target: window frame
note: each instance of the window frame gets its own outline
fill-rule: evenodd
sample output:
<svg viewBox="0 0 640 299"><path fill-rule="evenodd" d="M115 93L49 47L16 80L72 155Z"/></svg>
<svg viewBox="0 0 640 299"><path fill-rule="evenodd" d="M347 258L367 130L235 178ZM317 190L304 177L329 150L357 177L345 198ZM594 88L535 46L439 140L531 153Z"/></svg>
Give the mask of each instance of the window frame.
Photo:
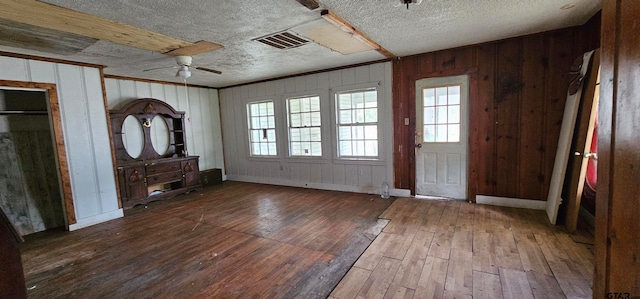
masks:
<svg viewBox="0 0 640 299"><path fill-rule="evenodd" d="M285 136L286 137L287 158L294 160L297 159L306 160L323 159L326 155L327 148L325 145L327 139L325 135L326 120L325 117L326 111L324 107L322 95L318 92L315 93L311 92L309 93L284 95L283 99L285 108L286 130ZM294 127L297 128L318 128L320 132L320 147L321 155L294 155L292 152L292 147L291 132L292 127L291 120L291 116L290 101L292 100L306 98L313 98L317 96L318 102L318 110L310 111L308 112L315 112L319 113L320 126L306 126ZM302 112L298 112L300 115Z"/></svg>
<svg viewBox="0 0 640 299"><path fill-rule="evenodd" d="M271 159L280 157L281 153L278 142L279 138L278 129L278 105L275 103L278 101L271 99L251 99L246 101L245 102L245 122L246 126L245 131L246 135L246 139L248 146L248 153L250 158L264 158ZM274 124L273 128L274 134L275 155L254 155L252 148L253 144L251 132L252 132L252 120L251 105L262 103L272 103L273 107L273 114Z"/></svg>
<svg viewBox="0 0 640 299"><path fill-rule="evenodd" d="M379 81L376 83L370 83L346 86L331 89L332 119L332 147L333 157L336 162L346 164L362 164L375 165L384 163L384 155L383 146L384 142L383 129L385 122L384 114L385 108L383 98L385 93ZM341 94L356 92L363 92L369 90L376 90L376 98L377 120L375 124L377 128L377 156L344 156L340 155L339 138L339 130L341 126L339 123L339 100L338 96Z"/></svg>

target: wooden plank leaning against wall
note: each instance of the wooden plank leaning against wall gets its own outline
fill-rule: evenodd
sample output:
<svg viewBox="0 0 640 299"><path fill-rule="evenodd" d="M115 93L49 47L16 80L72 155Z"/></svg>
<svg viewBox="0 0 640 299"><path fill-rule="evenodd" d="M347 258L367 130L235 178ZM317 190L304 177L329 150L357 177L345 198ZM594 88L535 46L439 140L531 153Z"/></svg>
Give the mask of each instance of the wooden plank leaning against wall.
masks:
<svg viewBox="0 0 640 299"><path fill-rule="evenodd" d="M477 45L405 57L393 61L394 188L409 189L415 194L415 159L414 154L415 110L415 96L414 85L416 79L466 74L470 75L469 191L469 199L474 200L476 194L542 200L547 196L561 124L568 81L568 73L574 58L589 50L599 47L600 14L596 14L585 25ZM410 126L404 126L404 118L409 118Z"/></svg>

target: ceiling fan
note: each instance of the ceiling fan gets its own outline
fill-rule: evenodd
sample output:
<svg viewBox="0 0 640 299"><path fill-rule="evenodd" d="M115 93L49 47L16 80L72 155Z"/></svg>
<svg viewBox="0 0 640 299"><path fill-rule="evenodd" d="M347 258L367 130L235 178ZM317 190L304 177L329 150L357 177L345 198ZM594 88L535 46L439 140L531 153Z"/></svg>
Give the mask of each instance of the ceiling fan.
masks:
<svg viewBox="0 0 640 299"><path fill-rule="evenodd" d="M218 74L222 74L222 72L217 70L212 69L198 66L192 66L192 56L175 56L175 61L177 65L178 69L175 76L177 77L181 77L185 79L189 78L191 76L191 72L190 68L193 68L197 70ZM161 67L148 69L143 70L143 72L169 68L174 68L177 66L169 66L165 67Z"/></svg>
<svg viewBox="0 0 640 299"><path fill-rule="evenodd" d="M411 4L420 5L422 1L423 0L399 0L400 3L395 5L398 6L402 6L406 5L407 10L409 9L409 5Z"/></svg>

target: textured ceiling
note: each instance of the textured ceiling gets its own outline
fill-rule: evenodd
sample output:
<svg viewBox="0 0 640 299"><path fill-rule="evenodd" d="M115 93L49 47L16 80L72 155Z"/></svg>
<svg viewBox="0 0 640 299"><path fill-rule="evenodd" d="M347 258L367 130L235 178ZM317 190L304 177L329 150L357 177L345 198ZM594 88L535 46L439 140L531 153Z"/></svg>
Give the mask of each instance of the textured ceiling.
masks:
<svg viewBox="0 0 640 299"><path fill-rule="evenodd" d="M411 5L408 10L396 0L347 1L341 0L319 0L320 8L311 11L294 0L264 0L260 1L216 0L169 1L145 0L84 1L70 0L46 0L46 2L192 42L204 40L224 45L222 49L194 56L192 64L222 71L222 75L193 70L188 82L194 84L220 87L323 69L383 59L382 55L373 50L346 55L341 54L313 42L293 49L280 50L252 40L265 35L285 30L293 32L311 22L321 20L320 9L330 9L398 57L511 37L582 24L598 11L602 0L423 0L420 5ZM173 57L104 41L98 41L77 54L61 55L0 45L0 50L105 65L106 74L179 82L181 78L173 77L176 70L171 68L142 72L146 69L175 65ZM574 8L565 10L559 8L568 3L576 4Z"/></svg>

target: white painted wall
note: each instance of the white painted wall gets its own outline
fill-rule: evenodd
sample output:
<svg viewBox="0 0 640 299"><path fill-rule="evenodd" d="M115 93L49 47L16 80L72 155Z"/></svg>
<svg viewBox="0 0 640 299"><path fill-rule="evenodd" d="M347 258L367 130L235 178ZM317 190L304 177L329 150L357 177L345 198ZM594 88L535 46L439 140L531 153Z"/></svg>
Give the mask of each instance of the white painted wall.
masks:
<svg viewBox="0 0 640 299"><path fill-rule="evenodd" d="M64 138L69 168L72 192L77 223L69 226L70 231L76 229L124 216L122 210L118 208L118 204L112 160L109 136L103 99L103 92L99 69L94 68L8 57L0 57L0 80L7 80L56 84L61 115Z"/></svg>
<svg viewBox="0 0 640 299"><path fill-rule="evenodd" d="M105 83L109 109L117 109L124 103L134 99L147 98L154 98L166 102L176 110L185 112L185 120L187 143L187 148L189 155L199 156L199 166L200 170L219 168L224 171L224 162L219 108L218 93L215 89L188 87L172 84L165 84L144 82L128 80L112 79L106 78Z"/></svg>
<svg viewBox="0 0 640 299"><path fill-rule="evenodd" d="M220 90L220 102L223 129L226 170L226 179L233 180L324 189L378 194L382 183L386 181L393 187L393 161L392 157L393 143L391 82L392 76L390 62L352 68L242 86ZM381 152L381 161L344 161L336 158L335 129L334 92L352 88L359 88L372 85L378 87L379 105L379 117ZM323 158L317 159L287 158L286 130L286 97L320 94L323 131ZM264 158L250 157L249 151L246 103L260 100L273 100L275 105L278 149L279 156L274 158ZM391 194L409 196L409 190L391 190Z"/></svg>

